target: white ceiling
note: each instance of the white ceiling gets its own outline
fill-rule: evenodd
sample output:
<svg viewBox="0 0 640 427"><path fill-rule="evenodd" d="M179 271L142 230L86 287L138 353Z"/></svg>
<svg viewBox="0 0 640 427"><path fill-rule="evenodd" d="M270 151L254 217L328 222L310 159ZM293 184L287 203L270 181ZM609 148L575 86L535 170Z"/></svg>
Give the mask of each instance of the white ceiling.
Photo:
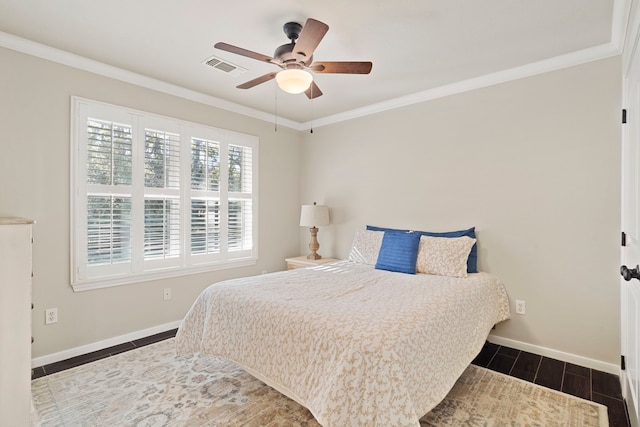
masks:
<svg viewBox="0 0 640 427"><path fill-rule="evenodd" d="M302 126L312 120L317 123L334 121L417 99L432 97L443 91L456 92L474 84L481 85L618 54L623 33L625 10L629 0L322 0L260 0L228 1L204 0L0 0L0 45L203 101L224 106L265 119L274 117L276 101L279 119L295 126ZM281 25L289 21L304 22L309 16L326 23L331 27L313 55L316 61L373 61L373 69L370 75L315 74L315 80L325 95L310 102L304 94L292 95L277 91L274 80L244 91L234 87L279 67L215 49L214 43L221 41L271 56L276 47L288 42ZM247 69L241 76L232 76L202 64L212 54Z"/></svg>

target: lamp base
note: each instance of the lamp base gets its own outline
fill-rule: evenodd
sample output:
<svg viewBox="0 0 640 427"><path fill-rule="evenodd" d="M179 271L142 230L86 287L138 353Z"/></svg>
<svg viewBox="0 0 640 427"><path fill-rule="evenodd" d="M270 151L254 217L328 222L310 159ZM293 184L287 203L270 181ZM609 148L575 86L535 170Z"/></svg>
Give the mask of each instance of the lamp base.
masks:
<svg viewBox="0 0 640 427"><path fill-rule="evenodd" d="M317 252L320 246L317 240L318 227L311 227L310 230L311 237L311 241L309 245L309 250L310 248L311 252L307 257L307 259L313 260L317 260L322 258Z"/></svg>

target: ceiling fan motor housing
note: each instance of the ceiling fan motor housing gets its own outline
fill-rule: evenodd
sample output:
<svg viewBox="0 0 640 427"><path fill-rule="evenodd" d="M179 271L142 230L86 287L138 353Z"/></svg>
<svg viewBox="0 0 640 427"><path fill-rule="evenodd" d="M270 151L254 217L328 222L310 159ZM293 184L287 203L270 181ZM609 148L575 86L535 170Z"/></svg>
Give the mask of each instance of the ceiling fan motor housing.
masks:
<svg viewBox="0 0 640 427"><path fill-rule="evenodd" d="M277 58L281 60L283 64L293 65L292 63L298 62L298 58L292 53L297 39L302 30L303 26L296 22L288 22L283 25L283 30L286 36L290 39L290 43L284 44L277 48L274 53L274 58ZM304 58L303 62L306 66L312 62L312 57L310 58ZM289 67L293 69L298 67Z"/></svg>
<svg viewBox="0 0 640 427"><path fill-rule="evenodd" d="M298 37L303 27L302 25L296 22L288 22L283 25L283 30L288 39L290 39L293 44Z"/></svg>
<svg viewBox="0 0 640 427"><path fill-rule="evenodd" d="M280 59L284 65L292 65L297 62L299 58L298 58L292 53L296 43L292 42L280 46L275 50L274 54L274 58ZM300 61L306 65L311 64L313 59L313 55L309 58L304 58Z"/></svg>

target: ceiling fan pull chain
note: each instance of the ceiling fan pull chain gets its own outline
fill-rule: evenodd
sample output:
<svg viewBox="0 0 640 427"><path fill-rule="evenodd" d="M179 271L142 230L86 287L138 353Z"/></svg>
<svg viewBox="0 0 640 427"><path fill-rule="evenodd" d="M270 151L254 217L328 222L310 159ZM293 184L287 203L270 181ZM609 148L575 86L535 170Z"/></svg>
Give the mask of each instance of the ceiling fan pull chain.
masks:
<svg viewBox="0 0 640 427"><path fill-rule="evenodd" d="M313 88L313 84L311 87L311 110L310 133L313 134L313 127L314 109L314 105Z"/></svg>
<svg viewBox="0 0 640 427"><path fill-rule="evenodd" d="M277 124L278 118L278 108L277 99L278 99L277 95L278 89L277 85L274 85L274 98L275 110L275 114L274 127L275 125L274 131L277 132L278 128L278 122Z"/></svg>

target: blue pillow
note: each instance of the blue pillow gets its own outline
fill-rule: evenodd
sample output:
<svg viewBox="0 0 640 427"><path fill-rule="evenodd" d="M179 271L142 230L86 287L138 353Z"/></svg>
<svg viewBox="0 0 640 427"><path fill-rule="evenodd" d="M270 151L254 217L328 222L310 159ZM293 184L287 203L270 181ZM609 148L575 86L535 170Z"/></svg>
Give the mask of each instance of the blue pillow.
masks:
<svg viewBox="0 0 640 427"><path fill-rule="evenodd" d="M434 237L457 237L468 236L475 239L476 238L475 231L475 227L472 227L466 230L462 230L447 232L438 232L414 231L414 233L421 235L426 235ZM477 243L474 243L469 255L467 262L467 273L478 273L477 266ZM367 230L382 231L388 231L402 233L406 233L410 230L404 230L389 228L379 227L367 225Z"/></svg>
<svg viewBox="0 0 640 427"><path fill-rule="evenodd" d="M416 264L421 234L413 232L385 232L382 241L381 246L375 268L378 269L411 274L416 274Z"/></svg>

